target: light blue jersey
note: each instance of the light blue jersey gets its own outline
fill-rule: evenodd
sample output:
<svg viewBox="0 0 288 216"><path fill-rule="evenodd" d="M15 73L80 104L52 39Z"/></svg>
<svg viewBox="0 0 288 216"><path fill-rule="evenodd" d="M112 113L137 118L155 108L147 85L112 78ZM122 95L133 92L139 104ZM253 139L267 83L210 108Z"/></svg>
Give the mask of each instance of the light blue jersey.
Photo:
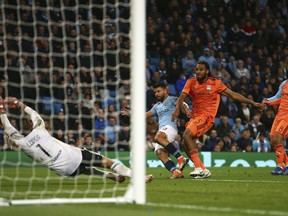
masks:
<svg viewBox="0 0 288 216"><path fill-rule="evenodd" d="M171 120L172 114L175 110L177 101L178 99L177 97L169 96L162 102L158 102L151 108L150 112L152 112L154 116L158 118L159 125L159 129L167 125L169 125L176 129L177 131L177 128L176 119L173 123Z"/></svg>

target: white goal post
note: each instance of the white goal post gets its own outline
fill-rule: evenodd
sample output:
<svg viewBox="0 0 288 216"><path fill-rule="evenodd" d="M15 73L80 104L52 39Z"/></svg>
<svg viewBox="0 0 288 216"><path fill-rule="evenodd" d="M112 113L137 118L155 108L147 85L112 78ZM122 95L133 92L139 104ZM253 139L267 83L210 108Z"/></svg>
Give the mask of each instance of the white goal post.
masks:
<svg viewBox="0 0 288 216"><path fill-rule="evenodd" d="M69 191L67 191L64 178L53 175L52 171L41 169L40 172L48 173L44 178L38 177L37 168L40 165L33 161L30 176L22 178L17 172L21 172L22 161L14 162L6 160L11 152L5 153L5 151L0 152L0 206L19 205L31 205L85 203L125 203L146 204L146 185L145 181L146 171L146 121L145 114L146 100L145 63L146 55L145 42L146 24L145 19L146 1L142 0L105 0L101 1L93 0L85 0L86 4L81 6L82 0L71 0L67 2L74 2L75 4L64 6L62 1L58 1L61 3L59 15L65 18L65 13L75 10L79 12L79 9L88 10L87 14L92 14L92 5L98 9L104 9L103 18L106 14L107 6L113 4L113 7L130 7L129 27L130 52L131 56L130 60L131 108L131 118L130 122L131 134L130 141L131 149L129 158L123 158L130 162L132 172L132 178L125 180L129 182L126 187L118 187L122 184L115 183L114 187L109 180L97 180L104 183L101 189L91 189L95 179L92 177L84 181L92 185L86 186L77 178L69 184L75 187ZM7 69L15 72L23 70L23 66L21 62L13 68L7 65L8 57L13 54L19 58L24 55L23 48L20 44L23 35L21 31L22 20L20 19L22 10L29 7L32 11L32 23L26 26L34 31L35 37L27 40L34 44L38 43L36 36L37 27L42 25L44 21L36 21L38 15L37 12L45 9L41 7L40 1L35 0L29 1L32 5L26 5L22 9L21 0L13 0L11 4L5 5L6 1L1 3L3 35L1 39L1 43L6 43L8 41L16 41L20 47L18 53L5 47L2 55L5 61L4 66L0 66L0 71L7 77ZM20 83L9 83L8 77L8 85L4 87L6 96L8 96L9 86L16 87L20 86L20 92L23 96L24 91L22 87L36 87L35 91L36 97L35 104L36 111L39 102L44 99L39 97L40 92L39 87L47 88L50 93L55 86L50 83L42 86L37 82L31 85L22 79ZM24 191L18 191L18 183L27 184L27 190L32 188L40 182L44 182L43 189L40 194L34 194L34 192ZM50 60L59 55L51 52L51 43L53 36L51 28L54 25L48 25L48 35L49 51L46 56ZM40 66L38 53L35 49L33 54L25 53L35 61L35 71ZM10 35L5 29L4 25L10 25L20 29L17 35ZM12 166L15 171L15 180L13 177L6 175L6 168L7 164ZM81 54L79 46L75 53L75 57L79 65ZM58 189L50 191L49 182L57 182ZM63 29L71 22L63 19L63 23L58 26ZM87 40L91 42L93 39L93 32L90 30ZM69 56L66 50L68 49L67 44L64 44L64 51L61 55ZM119 153L115 150L115 160L122 160ZM81 39L78 34L76 37L77 45L81 44ZM116 95L121 81L116 80ZM53 66L48 69L52 81ZM56 114L52 108L50 115L52 119ZM52 6L48 4L53 1L46 0L49 9L53 10ZM4 189L9 186L14 187L10 192ZM69 36L63 31L63 41ZM53 106L58 100L50 101L50 106ZM53 195L53 198L46 198L43 194ZM104 54L109 53L104 45L103 50ZM116 71L119 70L120 64L117 60ZM118 28L116 23L116 36L119 36ZM96 196L90 195L90 191L96 192ZM49 14L43 19L48 19L48 24L50 19ZM11 18L15 12L18 18ZM119 18L115 17L114 21L119 23ZM92 26L93 22L88 20L88 25ZM91 50L90 55L95 54L95 50ZM104 77L105 71L110 68L104 66ZM63 68L64 74L67 72L67 68ZM110 84L104 81L105 86ZM69 121L66 118L66 127ZM109 35L104 32L104 37ZM78 199L77 194L82 194ZM34 101L27 99L29 103ZM24 166L30 166L24 162ZM7 181L12 183L5 185ZM119 197L118 192L123 193ZM22 154L18 153L21 159ZM90 56L92 62L94 58ZM64 61L65 66L66 62L67 57ZM91 65L91 70L95 67ZM94 87L93 82L90 86ZM79 24L77 20L75 25ZM120 50L115 52L119 54ZM22 122L18 123L22 126ZM10 45L5 44L6 47Z"/></svg>

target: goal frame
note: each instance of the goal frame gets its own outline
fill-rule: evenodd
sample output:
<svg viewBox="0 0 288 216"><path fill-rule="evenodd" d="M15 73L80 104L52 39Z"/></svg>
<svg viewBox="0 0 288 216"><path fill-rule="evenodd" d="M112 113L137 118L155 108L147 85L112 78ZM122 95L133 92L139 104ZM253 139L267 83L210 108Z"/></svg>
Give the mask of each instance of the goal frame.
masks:
<svg viewBox="0 0 288 216"><path fill-rule="evenodd" d="M40 199L26 199L12 200L8 201L0 198L0 206L21 205L35 205L56 204L105 203L131 203L143 205L146 204L146 185L145 181L146 171L146 144L145 139L146 129L145 124L146 120L145 115L146 99L145 88L146 90L145 75L145 61L146 57L145 44L146 39L145 34L146 24L145 20L146 14L146 1L142 0L130 0L130 20L131 28L129 33L131 42L131 122L131 136L130 140L131 144L131 168L133 171L131 180L124 195L120 197L94 198L62 198Z"/></svg>

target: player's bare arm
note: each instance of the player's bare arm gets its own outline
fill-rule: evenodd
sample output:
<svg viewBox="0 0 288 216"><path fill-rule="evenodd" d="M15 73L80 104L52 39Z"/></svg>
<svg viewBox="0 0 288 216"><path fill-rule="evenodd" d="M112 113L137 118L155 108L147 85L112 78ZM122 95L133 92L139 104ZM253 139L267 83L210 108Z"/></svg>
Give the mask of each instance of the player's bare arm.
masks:
<svg viewBox="0 0 288 216"><path fill-rule="evenodd" d="M242 95L227 88L226 90L221 93L221 94L229 97L233 99L234 100L244 103L253 105L254 107L258 108L258 110L262 111L264 109L264 105L260 103L253 101L247 98Z"/></svg>
<svg viewBox="0 0 288 216"><path fill-rule="evenodd" d="M190 118L191 116L192 111L189 107L189 105L185 102L183 102L181 109L181 110L186 116Z"/></svg>
<svg viewBox="0 0 288 216"><path fill-rule="evenodd" d="M185 99L188 95L184 93L181 93L181 94L178 99L177 102L177 104L175 110L172 114L171 121L173 121L173 123L178 116L179 116L181 109L182 106Z"/></svg>
<svg viewBox="0 0 288 216"><path fill-rule="evenodd" d="M127 117L131 116L131 110L126 108L124 108L120 110L120 114L124 116L129 116ZM151 112L149 111L147 112L146 113L146 118L148 118L153 116L155 115Z"/></svg>
<svg viewBox="0 0 288 216"><path fill-rule="evenodd" d="M151 111L147 111L149 112L146 112L146 119L150 117L153 117L154 115Z"/></svg>

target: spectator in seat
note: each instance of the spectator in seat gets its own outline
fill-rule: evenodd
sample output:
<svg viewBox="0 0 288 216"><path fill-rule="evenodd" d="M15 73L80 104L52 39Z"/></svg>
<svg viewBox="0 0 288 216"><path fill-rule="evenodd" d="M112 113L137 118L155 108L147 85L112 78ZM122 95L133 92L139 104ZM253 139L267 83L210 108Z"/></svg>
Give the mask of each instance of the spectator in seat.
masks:
<svg viewBox="0 0 288 216"><path fill-rule="evenodd" d="M258 133L262 133L261 132L265 133L265 129L263 125L260 121L260 115L256 114L257 115L254 115L251 122L249 124L248 122L247 128L249 129L251 136L254 140L257 137Z"/></svg>
<svg viewBox="0 0 288 216"><path fill-rule="evenodd" d="M202 147L202 151L213 151L214 148L219 139L218 135L216 130L211 130L210 135L205 141L203 146Z"/></svg>
<svg viewBox="0 0 288 216"><path fill-rule="evenodd" d="M237 144L240 150L244 152L249 151L251 146L252 149L252 139L250 137L250 133L249 129L244 129L242 132L241 138L237 139Z"/></svg>
<svg viewBox="0 0 288 216"><path fill-rule="evenodd" d="M254 140L253 141L253 151L256 152L269 152L270 150L270 143L268 139L266 138L265 133L261 132L258 137Z"/></svg>
<svg viewBox="0 0 288 216"><path fill-rule="evenodd" d="M222 137L228 132L226 131L230 131L232 128L232 127L228 122L229 118L228 120L228 116L220 116L220 124L216 126L217 135L220 137Z"/></svg>

